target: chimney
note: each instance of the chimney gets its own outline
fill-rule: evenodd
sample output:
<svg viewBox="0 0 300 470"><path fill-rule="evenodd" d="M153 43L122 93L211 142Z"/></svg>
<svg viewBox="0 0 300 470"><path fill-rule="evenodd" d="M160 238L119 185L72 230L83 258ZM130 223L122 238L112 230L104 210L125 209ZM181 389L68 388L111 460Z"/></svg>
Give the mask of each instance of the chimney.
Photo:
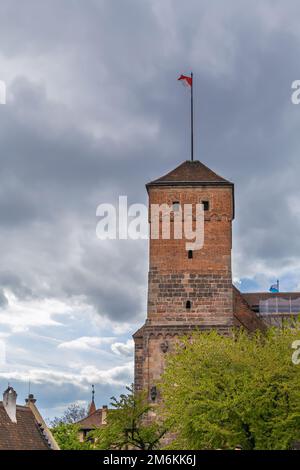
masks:
<svg viewBox="0 0 300 470"><path fill-rule="evenodd" d="M3 405L6 412L10 419L13 423L17 423L16 412L16 404L17 394L16 392L12 387L8 386L8 388L4 391L3 396Z"/></svg>
<svg viewBox="0 0 300 470"><path fill-rule="evenodd" d="M102 419L101 420L103 425L106 424L107 413L107 409L108 409L107 405L103 405L102 410L102 417L101 417Z"/></svg>

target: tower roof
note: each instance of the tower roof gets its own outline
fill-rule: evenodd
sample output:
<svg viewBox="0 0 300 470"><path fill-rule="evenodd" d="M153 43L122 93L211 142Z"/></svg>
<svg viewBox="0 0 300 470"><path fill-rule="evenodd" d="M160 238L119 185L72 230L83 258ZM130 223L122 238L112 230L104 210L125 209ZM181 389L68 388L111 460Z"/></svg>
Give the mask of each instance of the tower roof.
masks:
<svg viewBox="0 0 300 470"><path fill-rule="evenodd" d="M92 400L89 406L88 411L88 416L89 416L95 412L96 411L96 407L94 399L95 393L94 385L92 385Z"/></svg>
<svg viewBox="0 0 300 470"><path fill-rule="evenodd" d="M182 163L172 171L161 177L147 184L147 189L149 186L178 185L196 185L200 184L205 185L232 185L234 184L220 176L210 169L205 165L198 160L194 161L189 160Z"/></svg>
<svg viewBox="0 0 300 470"><path fill-rule="evenodd" d="M96 411L96 408L94 400L93 399L89 406L88 411L88 416L92 414Z"/></svg>

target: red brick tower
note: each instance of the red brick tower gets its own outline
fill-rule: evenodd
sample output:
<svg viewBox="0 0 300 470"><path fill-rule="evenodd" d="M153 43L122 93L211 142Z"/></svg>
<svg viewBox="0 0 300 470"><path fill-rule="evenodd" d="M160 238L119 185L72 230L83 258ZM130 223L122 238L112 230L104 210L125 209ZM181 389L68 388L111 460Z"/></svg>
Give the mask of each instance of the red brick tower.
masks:
<svg viewBox="0 0 300 470"><path fill-rule="evenodd" d="M165 203L176 210L177 205L193 204L193 218L196 204L202 203L204 208L204 245L202 249L194 251L186 250L186 238L178 239L150 239L150 259L148 289L148 310L146 324L135 333L135 386L137 390L148 389L150 395L155 395L155 383L159 378L164 366L164 354L172 348L172 344L177 337L195 328L206 329L211 327L225 332L234 324L232 275L231 270L232 222L234 215L234 187L232 183L222 178L198 161L187 161L166 175L146 185L149 196L149 222L151 222L151 205ZM173 223L171 218L171 232Z"/></svg>

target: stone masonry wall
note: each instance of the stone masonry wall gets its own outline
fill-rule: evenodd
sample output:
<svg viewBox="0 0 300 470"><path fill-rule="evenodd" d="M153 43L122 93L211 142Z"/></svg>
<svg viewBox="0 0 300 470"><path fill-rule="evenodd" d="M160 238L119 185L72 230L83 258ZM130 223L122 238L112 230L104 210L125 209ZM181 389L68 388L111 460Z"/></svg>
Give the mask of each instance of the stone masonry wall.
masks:
<svg viewBox="0 0 300 470"><path fill-rule="evenodd" d="M149 192L150 216L151 221L151 203L160 204L167 203L170 207L176 200L182 205L188 203L195 205L203 201L209 201L209 211L205 212L204 231L204 245L202 249L194 251L192 259L188 259L188 252L186 248L186 239L151 239L150 244L150 260L148 290L148 320L152 323L176 323L205 324L233 324L233 304L231 262L231 250L232 192L230 187L206 187L170 188L151 188ZM187 299L191 302L191 309L186 309ZM171 220L171 236L173 233L173 224Z"/></svg>
<svg viewBox="0 0 300 470"><path fill-rule="evenodd" d="M165 365L165 347L167 342L169 352L179 337L197 328L203 329L218 328L218 330L228 332L234 321L233 310L233 295L231 265L231 254L232 236L231 227L233 212L232 188L228 186L204 186L190 187L186 186L180 187L149 187L149 222L151 218L151 204L167 204L172 207L173 202L194 204L209 201L209 211L205 211L204 234L204 247L200 250L194 251L192 259L188 258L185 239L150 239L148 293L148 308L146 324L134 335L135 345L135 390L147 389L150 397L150 389L159 380ZM191 308L186 308L187 299L191 302ZM174 230L171 221L171 236Z"/></svg>

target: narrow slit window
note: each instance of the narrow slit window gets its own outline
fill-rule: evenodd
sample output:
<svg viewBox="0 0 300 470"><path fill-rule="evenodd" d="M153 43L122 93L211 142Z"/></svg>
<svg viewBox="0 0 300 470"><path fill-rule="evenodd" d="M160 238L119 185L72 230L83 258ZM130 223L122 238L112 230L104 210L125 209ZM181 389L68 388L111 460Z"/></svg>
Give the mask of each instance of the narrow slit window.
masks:
<svg viewBox="0 0 300 470"><path fill-rule="evenodd" d="M172 205L173 212L179 212L180 208L180 204L179 201L174 201Z"/></svg>
<svg viewBox="0 0 300 470"><path fill-rule="evenodd" d="M188 300L186 302L186 309L191 309L191 302L192 301Z"/></svg>
<svg viewBox="0 0 300 470"><path fill-rule="evenodd" d="M188 250L188 259L192 259L193 257L193 250Z"/></svg>
<svg viewBox="0 0 300 470"><path fill-rule="evenodd" d="M209 201L201 201L203 206L203 210L205 211L209 211Z"/></svg>

